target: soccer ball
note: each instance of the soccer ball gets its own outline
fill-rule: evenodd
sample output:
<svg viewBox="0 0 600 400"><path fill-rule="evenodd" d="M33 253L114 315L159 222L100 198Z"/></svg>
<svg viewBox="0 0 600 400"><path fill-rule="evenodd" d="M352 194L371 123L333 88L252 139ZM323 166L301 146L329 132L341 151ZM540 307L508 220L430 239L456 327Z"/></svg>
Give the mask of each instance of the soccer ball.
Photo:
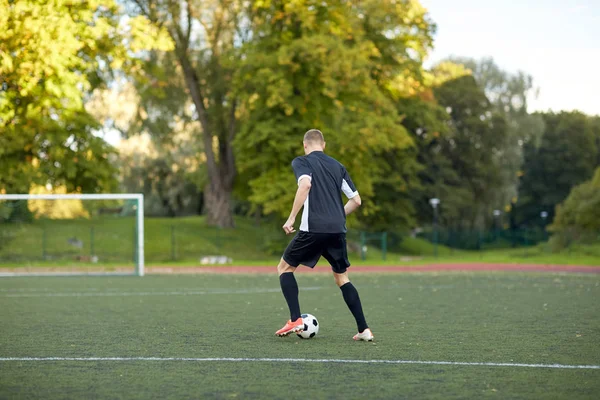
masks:
<svg viewBox="0 0 600 400"><path fill-rule="evenodd" d="M308 314L302 314L301 316L303 320L304 324L304 329L296 334L297 336L303 339L308 339L312 338L318 334L319 330L319 325L318 321L314 315Z"/></svg>

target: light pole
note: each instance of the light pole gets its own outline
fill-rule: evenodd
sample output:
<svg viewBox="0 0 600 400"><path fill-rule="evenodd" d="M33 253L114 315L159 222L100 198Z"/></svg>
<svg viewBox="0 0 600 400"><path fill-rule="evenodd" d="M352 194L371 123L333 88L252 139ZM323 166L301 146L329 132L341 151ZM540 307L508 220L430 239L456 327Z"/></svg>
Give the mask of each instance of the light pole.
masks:
<svg viewBox="0 0 600 400"><path fill-rule="evenodd" d="M438 241L438 226L437 228L438 220L438 215L437 207L440 203L440 200L437 198L431 198L429 201L434 211L433 221L434 235L434 255L437 259L438 253L437 245Z"/></svg>
<svg viewBox="0 0 600 400"><path fill-rule="evenodd" d="M495 238L497 241L499 234L499 218L501 214L501 211L497 209L493 211L494 219L495 234Z"/></svg>
<svg viewBox="0 0 600 400"><path fill-rule="evenodd" d="M543 221L544 239L545 240L547 240L546 221L548 216L548 212L546 211L542 211L540 214L541 217Z"/></svg>

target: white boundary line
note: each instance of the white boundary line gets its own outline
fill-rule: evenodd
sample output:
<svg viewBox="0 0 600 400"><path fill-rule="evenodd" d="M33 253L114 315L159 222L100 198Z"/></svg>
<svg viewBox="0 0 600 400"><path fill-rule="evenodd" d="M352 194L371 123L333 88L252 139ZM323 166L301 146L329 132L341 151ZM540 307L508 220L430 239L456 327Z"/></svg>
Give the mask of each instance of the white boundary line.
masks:
<svg viewBox="0 0 600 400"><path fill-rule="evenodd" d="M22 362L68 362L72 361L93 362L108 362L112 361L117 362L154 361L164 362L171 361L194 362L260 362L283 363L328 363L351 364L385 364L400 365L404 364L415 365L434 365L467 366L508 367L535 368L566 369L600 369L600 365L537 364L511 363L477 362L433 361L405 360L392 360L376 359L368 360L346 359L316 359L294 358L191 358L169 357L1 357L0 362L9 362L13 361Z"/></svg>
<svg viewBox="0 0 600 400"><path fill-rule="evenodd" d="M4 292L0 294L0 298L37 298L60 297L117 297L140 296L175 296L223 294L254 294L277 293L282 290L279 288L258 288L254 289L250 289L230 290L226 289L218 290L167 291L120 292L116 291L110 292L94 292L90 291L84 292L69 292L15 293L8 293ZM321 290L325 287L307 287L302 290L309 291Z"/></svg>
<svg viewBox="0 0 600 400"><path fill-rule="evenodd" d="M96 276L101 277L124 276L138 276L137 272L133 271L131 272L54 272L38 273L34 272L30 273L26 272L0 272L0 278L25 277L73 277L77 276L80 277L85 276L94 277Z"/></svg>
<svg viewBox="0 0 600 400"><path fill-rule="evenodd" d="M109 194L0 194L0 200L56 200L60 199L75 200L117 200L138 199L143 198L143 194L129 193L116 194L113 193Z"/></svg>

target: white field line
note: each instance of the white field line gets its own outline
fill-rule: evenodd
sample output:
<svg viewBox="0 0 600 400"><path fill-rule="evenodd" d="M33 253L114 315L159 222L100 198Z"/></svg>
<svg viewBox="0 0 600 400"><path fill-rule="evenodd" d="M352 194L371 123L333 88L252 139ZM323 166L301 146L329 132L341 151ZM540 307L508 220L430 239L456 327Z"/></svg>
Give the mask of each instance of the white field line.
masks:
<svg viewBox="0 0 600 400"><path fill-rule="evenodd" d="M134 362L139 361L174 362L259 362L282 363L327 363L350 364L387 364L398 365L407 364L411 365L466 366L503 367L530 368L571 369L600 369L600 365L580 365L558 364L538 364L516 363L472 362L442 361L400 360L394 360L376 359L368 360L346 359L317 359L295 358L193 358L168 357L0 357L0 362L71 362L75 361L80 362Z"/></svg>
<svg viewBox="0 0 600 400"><path fill-rule="evenodd" d="M42 292L49 293L58 292L62 293L77 292L132 292L151 291L155 289L159 289L161 291L171 291L184 292L193 291L191 292L200 291L218 291L237 290L230 288L212 288L190 287L165 288L154 288L150 287L146 288L141 287L135 288L121 288L117 287L103 288L92 288L94 287L85 288L79 287L81 288L6 288L0 289L0 293L23 293ZM262 288L258 288L258 290L263 290ZM241 290L248 290L246 289L238 289Z"/></svg>
<svg viewBox="0 0 600 400"><path fill-rule="evenodd" d="M137 274L133 271L129 272L44 272L39 273L35 272L0 272L0 278L7 278L30 277L102 277L125 276L137 276Z"/></svg>
<svg viewBox="0 0 600 400"><path fill-rule="evenodd" d="M186 296L190 295L233 294L253 294L276 293L280 292L281 288L259 288L257 289L251 289L231 290L227 289L221 290L207 290L185 291L156 291L134 292L78 292L56 293L47 292L43 293L18 293L0 294L0 298L29 298L40 297L44 298L55 297L116 297L139 296ZM325 287L307 287L302 290L314 291L322 289Z"/></svg>
<svg viewBox="0 0 600 400"><path fill-rule="evenodd" d="M135 288L121 288L117 287L103 288L92 288L94 287L84 288L78 288L6 288L0 289L0 293L29 293L38 292L51 293L58 292L63 293L78 292L134 292L151 291L155 289L158 289L163 292L169 292L173 291L180 292L213 291L226 291L237 290L237 289L227 288L211 288L191 287L163 288L154 288L150 287L146 288L141 287ZM256 288L254 289L239 289L240 290L267 290L262 288Z"/></svg>

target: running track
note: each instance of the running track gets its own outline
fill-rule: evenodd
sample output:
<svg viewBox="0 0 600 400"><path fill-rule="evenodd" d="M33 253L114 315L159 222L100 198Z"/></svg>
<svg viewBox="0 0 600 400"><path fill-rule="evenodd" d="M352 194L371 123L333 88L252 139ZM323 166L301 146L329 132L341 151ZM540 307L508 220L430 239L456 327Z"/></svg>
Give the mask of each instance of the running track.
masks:
<svg viewBox="0 0 600 400"><path fill-rule="evenodd" d="M560 273L600 274L600 266L553 265L533 264L469 263L443 263L435 264L408 266L353 266L348 270L352 273L416 273L457 272L535 272ZM183 266L179 267L159 266L147 266L145 270L146 274L221 274L225 275L240 274L276 274L276 265L270 266L213 266L209 267L197 266ZM19 268L0 268L0 276L30 275L50 275L81 274L88 275L103 274L104 269L95 267L23 267ZM326 266L320 266L312 270L305 267L299 267L297 272L304 273L330 273L330 269ZM118 274L132 274L132 267L122 267L111 271Z"/></svg>
<svg viewBox="0 0 600 400"><path fill-rule="evenodd" d="M518 264L452 263L450 264L436 264L412 266L353 266L348 269L352 273L375 273L434 272L461 272L486 271L531 272L581 273L600 274L600 266L543 265L539 264ZM146 272L150 274L190 274L199 273L222 274L276 274L276 266L230 266L208 267L146 267ZM331 271L325 266L320 266L311 271L309 268L299 267L297 272L327 273Z"/></svg>

